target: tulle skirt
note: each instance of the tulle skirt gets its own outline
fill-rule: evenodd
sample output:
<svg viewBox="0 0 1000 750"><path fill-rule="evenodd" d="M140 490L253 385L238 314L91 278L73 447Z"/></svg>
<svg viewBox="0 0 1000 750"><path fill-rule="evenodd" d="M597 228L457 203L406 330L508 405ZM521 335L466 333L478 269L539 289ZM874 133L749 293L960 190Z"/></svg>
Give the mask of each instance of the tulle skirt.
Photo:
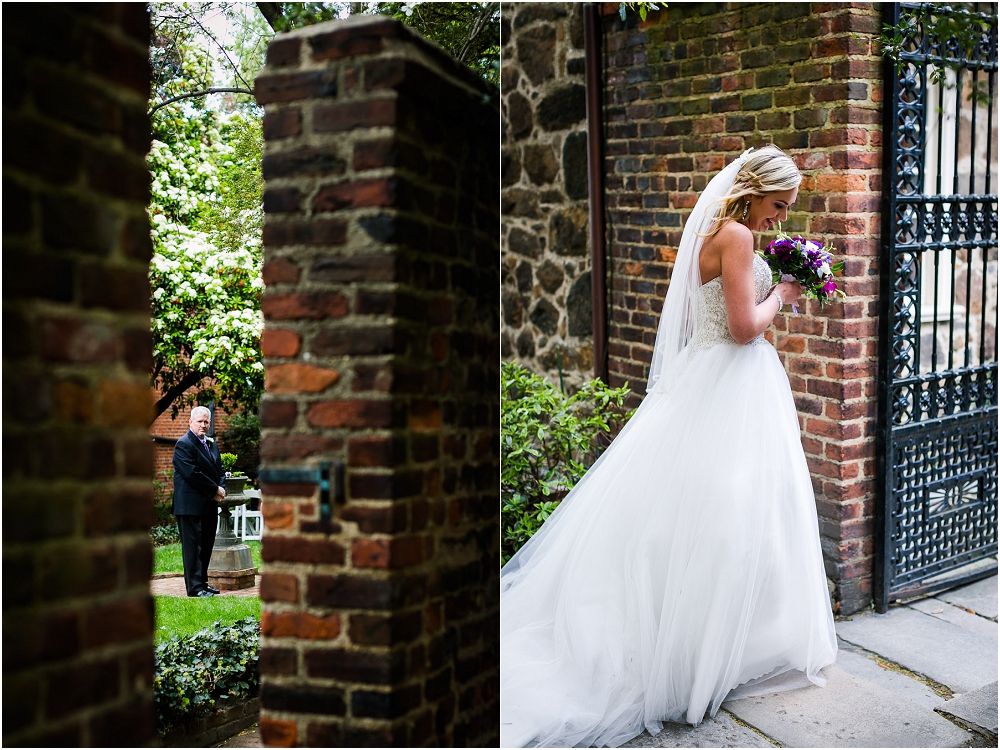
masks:
<svg viewBox="0 0 1000 750"><path fill-rule="evenodd" d="M812 484L801 446L798 421L787 377L773 348L765 343L750 346L722 343L695 354L662 393L649 393L626 427L533 538L504 567L501 578L501 743L504 747L619 745L646 729L655 735L666 721L698 724L726 699L824 681L818 671L835 660L837 646L822 559Z"/></svg>

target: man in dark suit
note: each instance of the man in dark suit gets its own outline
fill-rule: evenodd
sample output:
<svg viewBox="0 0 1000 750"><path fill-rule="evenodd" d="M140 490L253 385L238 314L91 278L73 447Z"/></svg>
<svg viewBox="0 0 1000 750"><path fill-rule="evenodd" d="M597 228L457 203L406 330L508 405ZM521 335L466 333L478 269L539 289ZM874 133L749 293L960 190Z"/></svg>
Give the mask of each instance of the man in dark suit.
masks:
<svg viewBox="0 0 1000 750"><path fill-rule="evenodd" d="M173 459L174 473L173 513L177 521L181 539L185 583L188 596L207 597L216 595L220 592L207 584L208 569L214 545L217 523L218 501L225 497L222 465L219 450L214 441L209 441L206 436L211 424L211 413L207 407L197 406L191 410L188 432L176 443Z"/></svg>

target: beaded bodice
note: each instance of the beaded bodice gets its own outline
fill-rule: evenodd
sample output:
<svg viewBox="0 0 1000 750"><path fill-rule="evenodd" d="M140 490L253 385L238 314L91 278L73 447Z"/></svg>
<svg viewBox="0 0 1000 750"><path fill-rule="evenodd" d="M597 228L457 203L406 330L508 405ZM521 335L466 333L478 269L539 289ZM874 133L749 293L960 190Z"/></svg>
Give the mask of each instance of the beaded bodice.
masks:
<svg viewBox="0 0 1000 750"><path fill-rule="evenodd" d="M697 333L691 345L693 351L705 349L719 343L737 343L730 334L721 275L702 285L696 296ZM759 304L766 298L771 287L771 271L766 262L755 253L753 263L753 267L756 295L756 303ZM758 345L766 343L762 333L752 340L747 345Z"/></svg>

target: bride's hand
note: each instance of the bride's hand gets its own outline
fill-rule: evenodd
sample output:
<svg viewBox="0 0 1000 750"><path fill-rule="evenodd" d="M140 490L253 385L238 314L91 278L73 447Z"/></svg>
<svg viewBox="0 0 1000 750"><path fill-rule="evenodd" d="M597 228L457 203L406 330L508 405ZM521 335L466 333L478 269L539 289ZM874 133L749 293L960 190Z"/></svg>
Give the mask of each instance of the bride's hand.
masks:
<svg viewBox="0 0 1000 750"><path fill-rule="evenodd" d="M782 282L776 285L774 290L780 297L781 301L785 304L791 304L796 302L802 295L802 290L799 282Z"/></svg>

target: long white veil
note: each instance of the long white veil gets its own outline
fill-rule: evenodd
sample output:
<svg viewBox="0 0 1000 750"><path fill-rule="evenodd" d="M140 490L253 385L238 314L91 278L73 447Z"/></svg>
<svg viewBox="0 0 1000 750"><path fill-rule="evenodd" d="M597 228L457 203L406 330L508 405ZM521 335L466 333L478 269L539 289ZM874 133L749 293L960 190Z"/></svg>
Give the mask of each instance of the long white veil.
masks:
<svg viewBox="0 0 1000 750"><path fill-rule="evenodd" d="M646 391L652 392L660 380L669 383L675 370L684 359L685 349L696 333L695 297L701 285L699 257L704 238L698 235L708 232L722 207L721 199L729 192L746 157L754 149L747 149L741 156L726 167L709 182L686 221L660 318Z"/></svg>

